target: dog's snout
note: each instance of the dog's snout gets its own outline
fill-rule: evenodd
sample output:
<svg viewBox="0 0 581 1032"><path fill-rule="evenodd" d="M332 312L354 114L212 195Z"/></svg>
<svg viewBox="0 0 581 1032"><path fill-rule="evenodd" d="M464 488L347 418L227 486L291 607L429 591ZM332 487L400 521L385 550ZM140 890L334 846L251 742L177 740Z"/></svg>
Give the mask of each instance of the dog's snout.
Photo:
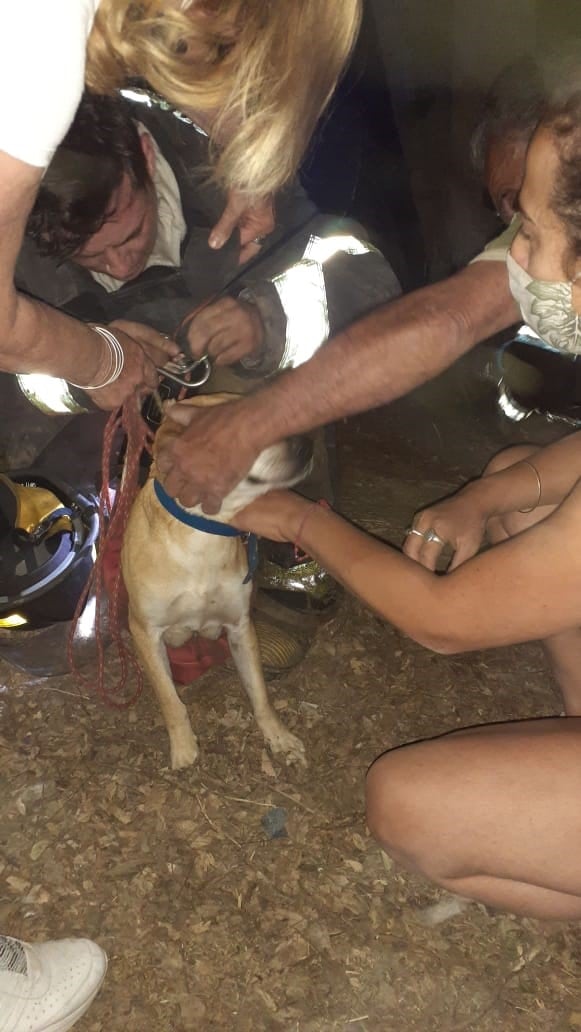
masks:
<svg viewBox="0 0 581 1032"><path fill-rule="evenodd" d="M305 467L313 460L313 443L311 438L302 436L298 436L291 439L289 443L292 456L301 467Z"/></svg>

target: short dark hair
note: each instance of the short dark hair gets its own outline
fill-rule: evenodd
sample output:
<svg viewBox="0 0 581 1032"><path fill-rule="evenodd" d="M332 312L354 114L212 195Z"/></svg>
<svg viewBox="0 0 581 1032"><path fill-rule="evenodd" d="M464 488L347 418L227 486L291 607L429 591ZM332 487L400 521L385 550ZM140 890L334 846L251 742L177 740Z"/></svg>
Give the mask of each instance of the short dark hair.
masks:
<svg viewBox="0 0 581 1032"><path fill-rule="evenodd" d="M492 140L512 136L528 141L538 124L545 99L544 73L538 62L528 55L523 55L504 68L493 82L483 101L479 121L472 135L470 147L473 166L481 177L484 173L486 154Z"/></svg>
<svg viewBox="0 0 581 1032"><path fill-rule="evenodd" d="M118 96L102 96L85 91L74 120L42 179L35 204L28 219L26 233L34 239L40 252L63 260L77 252L101 227L107 219L113 193L120 184L124 173L128 173L137 187L144 188L150 180L137 126L131 116L127 103Z"/></svg>

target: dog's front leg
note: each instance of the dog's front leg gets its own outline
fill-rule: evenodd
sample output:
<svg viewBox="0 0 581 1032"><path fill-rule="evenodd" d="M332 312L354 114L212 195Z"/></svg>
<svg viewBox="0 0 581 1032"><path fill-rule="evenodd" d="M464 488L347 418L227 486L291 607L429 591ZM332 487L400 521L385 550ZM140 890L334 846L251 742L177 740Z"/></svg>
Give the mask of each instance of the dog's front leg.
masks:
<svg viewBox="0 0 581 1032"><path fill-rule="evenodd" d="M181 769L193 764L197 758L199 750L196 737L192 729L186 707L178 697L171 675L165 647L158 629L150 627L146 628L129 613L129 626L141 665L156 694L166 725L170 741L171 761L172 769Z"/></svg>
<svg viewBox="0 0 581 1032"><path fill-rule="evenodd" d="M256 721L273 753L284 753L289 761L294 761L306 766L305 750L302 742L283 725L273 710L269 702L263 673L258 642L254 627L250 620L246 620L234 628L227 629L227 633L230 650L239 674L251 702Z"/></svg>

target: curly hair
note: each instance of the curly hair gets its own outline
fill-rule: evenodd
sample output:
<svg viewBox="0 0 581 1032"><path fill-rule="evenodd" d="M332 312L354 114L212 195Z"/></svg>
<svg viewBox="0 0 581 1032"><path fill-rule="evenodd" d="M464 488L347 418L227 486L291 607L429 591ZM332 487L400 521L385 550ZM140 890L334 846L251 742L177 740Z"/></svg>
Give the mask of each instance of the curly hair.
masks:
<svg viewBox="0 0 581 1032"><path fill-rule="evenodd" d="M548 99L541 119L540 128L548 130L552 135L557 148L559 160L551 197L551 208L565 226L571 250L570 258L574 260L581 257L581 52L573 52L561 64L547 84Z"/></svg>
<svg viewBox="0 0 581 1032"><path fill-rule="evenodd" d="M159 94L210 130L214 148L215 180L226 189L234 188L254 196L276 191L294 176L319 119L330 98L354 44L361 18L361 0L203 0L194 4L180 0L101 0L87 48L87 85L104 94L120 87L129 78L143 78Z"/></svg>
<svg viewBox="0 0 581 1032"><path fill-rule="evenodd" d="M126 105L119 97L99 96L86 91L69 130L43 177L37 197L27 223L26 232L35 242L40 253L64 260L78 251L102 226L110 213L111 198L126 172L137 188L145 188L150 179L137 128Z"/></svg>

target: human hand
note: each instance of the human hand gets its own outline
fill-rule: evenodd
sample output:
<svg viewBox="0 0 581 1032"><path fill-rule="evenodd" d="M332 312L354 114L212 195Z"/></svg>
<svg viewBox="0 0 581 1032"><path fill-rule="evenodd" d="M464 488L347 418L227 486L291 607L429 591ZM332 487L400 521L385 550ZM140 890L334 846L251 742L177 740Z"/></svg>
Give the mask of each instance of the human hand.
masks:
<svg viewBox="0 0 581 1032"><path fill-rule="evenodd" d="M123 350L124 360L123 370L117 379L102 389L91 391L91 398L98 407L105 410L117 409L130 395L142 396L156 389L158 385L158 373L156 367L164 365L169 359L179 353L177 345L162 334L148 326L126 320L116 320L108 326L119 342ZM107 375L109 356L108 350L103 357L103 368L97 371L95 379L99 383L99 378Z"/></svg>
<svg viewBox="0 0 581 1032"><path fill-rule="evenodd" d="M235 190L230 190L226 207L219 220L213 228L209 238L209 245L214 249L220 249L230 238L234 230L238 227L241 248L238 264L242 264L259 254L264 239L274 230L275 222L273 199L272 195L257 199L250 199L248 195Z"/></svg>
<svg viewBox="0 0 581 1032"><path fill-rule="evenodd" d="M246 532L252 532L273 541L284 542L296 540L306 513L315 503L293 492L285 490L272 490L235 514L231 521L235 527Z"/></svg>
<svg viewBox="0 0 581 1032"><path fill-rule="evenodd" d="M129 320L118 319L109 324L109 328L116 334L120 330L139 344L149 358L158 366L162 367L171 359L181 354L179 346L170 337L145 324Z"/></svg>
<svg viewBox="0 0 581 1032"><path fill-rule="evenodd" d="M229 365L260 352L263 346L264 336L264 328L259 311L255 305L229 297L225 297L214 303L206 306L194 314L187 327L187 338L192 357L197 358L207 355L217 367Z"/></svg>
<svg viewBox="0 0 581 1032"><path fill-rule="evenodd" d="M412 528L407 534L403 549L406 555L419 562L429 570L435 570L439 558L445 546L450 546L454 554L447 571L450 572L475 555L479 549L485 534L488 514L478 503L476 493L472 489L471 484L450 498L419 512L414 518ZM436 540L426 540L426 536L431 530L436 536Z"/></svg>
<svg viewBox="0 0 581 1032"><path fill-rule="evenodd" d="M209 407L200 407L178 402L168 408L163 426L182 432L161 435L156 453L156 469L168 493L188 507L201 504L205 513L212 514L218 512L223 499L247 474L264 445L258 441L256 432L248 419L245 398Z"/></svg>

